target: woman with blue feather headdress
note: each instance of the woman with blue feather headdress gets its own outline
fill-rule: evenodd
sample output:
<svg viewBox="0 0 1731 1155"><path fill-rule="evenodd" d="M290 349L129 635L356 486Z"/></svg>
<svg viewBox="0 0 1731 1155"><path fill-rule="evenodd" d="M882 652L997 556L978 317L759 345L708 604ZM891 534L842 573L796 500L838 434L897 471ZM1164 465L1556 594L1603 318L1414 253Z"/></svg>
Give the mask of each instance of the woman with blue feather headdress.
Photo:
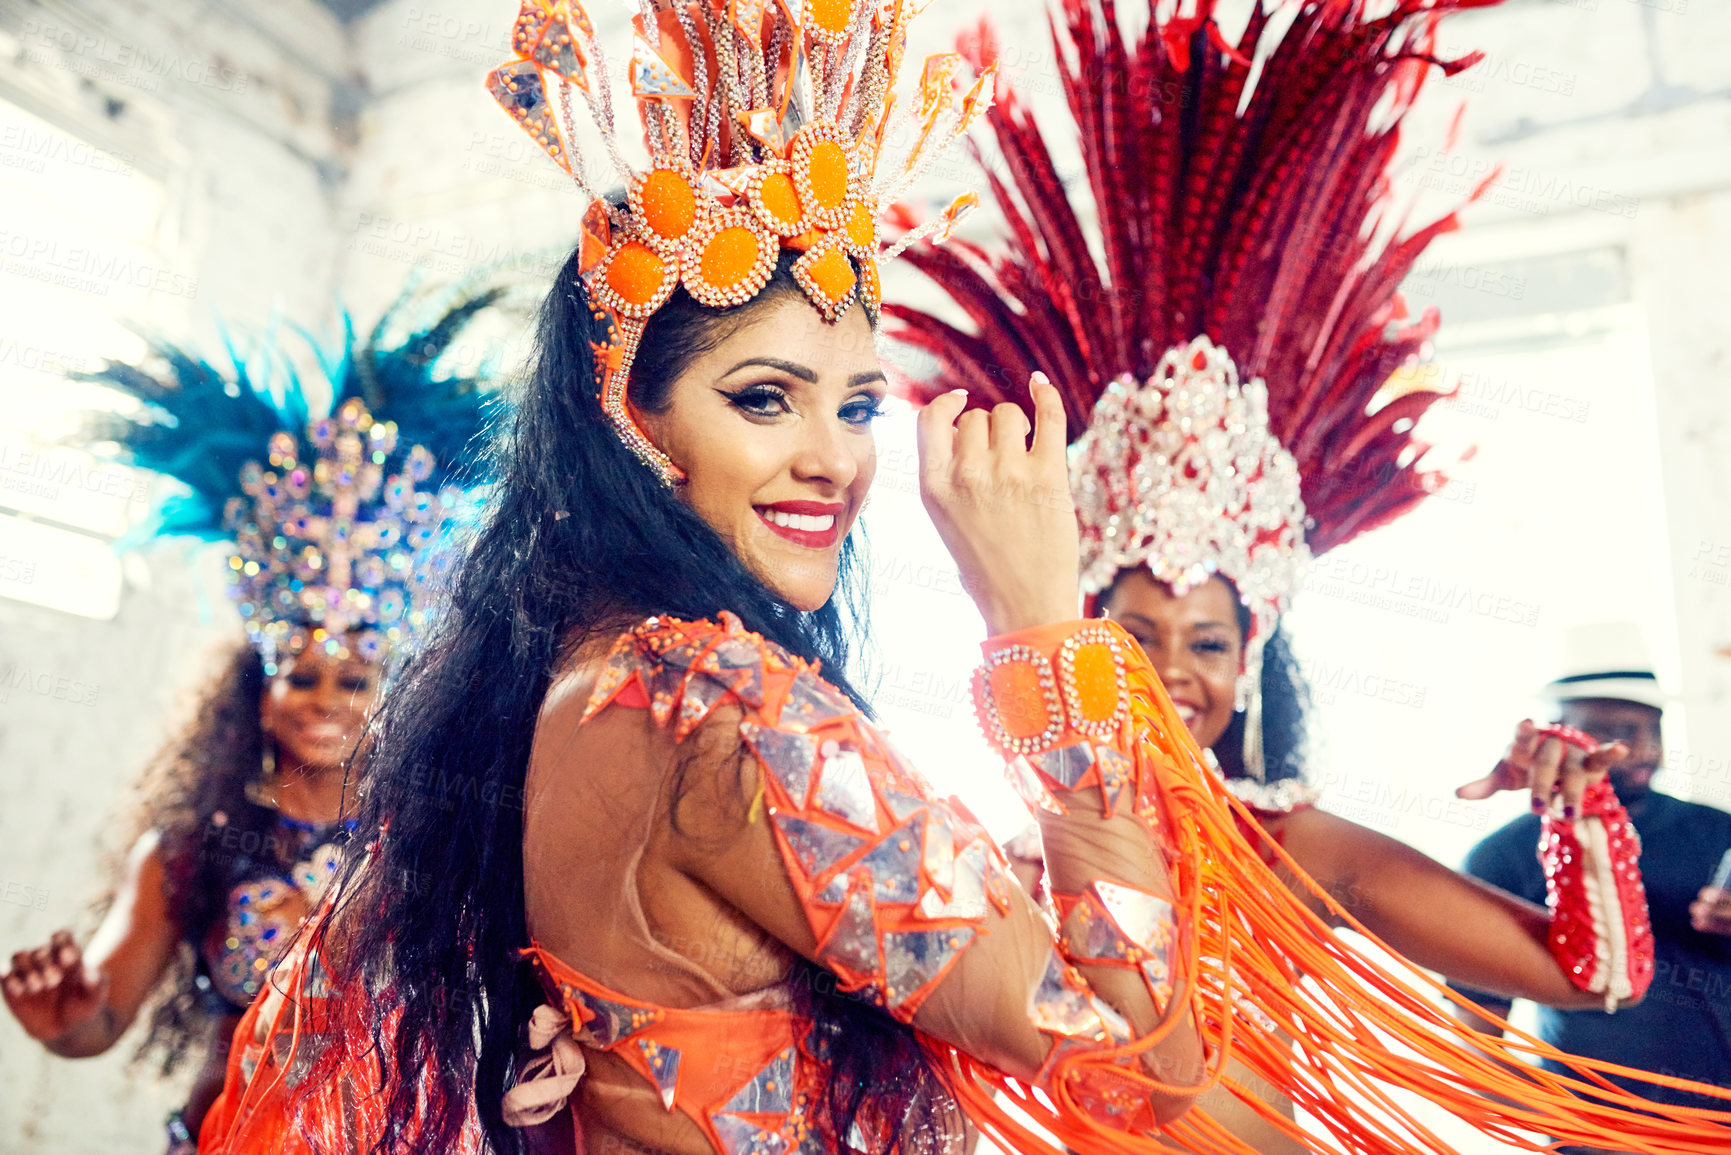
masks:
<svg viewBox="0 0 1731 1155"><path fill-rule="evenodd" d="M370 332L358 334L348 316L334 344L296 330L317 363L320 389L307 388L280 341L245 356L229 341L226 370L166 341L152 340L138 363L113 362L78 379L113 388L137 402L130 412L86 413L76 440L93 451L171 479L145 527L131 537L190 536L228 543L228 585L247 631L202 692L192 721L152 760L132 851L96 934L81 948L68 930L11 957L0 990L25 1031L62 1057L89 1057L109 1050L143 1011L149 1027L139 1054L158 1053L165 1075L190 1058L201 1066L185 1106L168 1118L170 1152L192 1152L200 1121L221 1086L228 1041L276 955L315 904L353 826L342 819L350 767L389 658L408 651L429 623L449 527L485 478L467 463L497 401L487 358L460 356L457 340L482 313L500 313L510 290L465 282L434 294L416 293L413 281Z"/></svg>

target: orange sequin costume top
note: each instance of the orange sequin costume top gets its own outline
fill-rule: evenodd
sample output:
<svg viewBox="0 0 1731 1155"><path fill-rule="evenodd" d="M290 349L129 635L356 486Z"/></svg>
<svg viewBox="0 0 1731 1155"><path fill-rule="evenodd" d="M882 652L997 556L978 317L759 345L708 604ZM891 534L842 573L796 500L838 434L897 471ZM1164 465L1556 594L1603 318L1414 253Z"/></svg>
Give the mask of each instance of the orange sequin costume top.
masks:
<svg viewBox="0 0 1731 1155"><path fill-rule="evenodd" d="M332 1152L365 1152L383 1128L380 1070L371 1053L373 1017L390 998L353 997L333 981L321 943L303 933L270 974L266 990L257 996L235 1029L222 1091L201 1123L197 1148L204 1155L328 1155ZM471 1110L460 1147L450 1155L472 1155L481 1149L478 1121ZM328 903L319 917L329 916Z"/></svg>
<svg viewBox="0 0 1731 1155"><path fill-rule="evenodd" d="M757 761L762 794L753 810L774 829L776 849L817 939L815 958L849 989L903 1021L911 1020L964 954L985 939L988 923L1015 911L1038 946L1034 965L1011 968L1030 977L1016 998L1053 1045L1035 1083L1058 1101L1079 1104L1109 1130L1153 1134L1148 1095L1166 1085L1139 1069L1139 1056L1166 1036L1165 1024L1142 1039L1090 987L1077 967L1123 967L1139 975L1156 1007L1176 1005L1173 959L1180 940L1171 904L1154 894L1102 877L1081 894L1059 896L1067 915L1054 933L1018 889L997 846L957 800L944 800L817 671L724 616L721 623L652 619L619 638L596 682L584 718L619 709L644 710L683 741L722 708L738 712L737 743ZM584 1074L584 1048L622 1057L666 1105L695 1122L718 1153L764 1155L838 1150L809 1111L827 1078L827 1058L781 989L772 987L716 1007L665 1007L613 990L532 944L524 953L540 972L550 1000L527 1026L535 1056L503 1105L508 1121L536 1123L559 1111ZM1152 716L1153 702L1132 711L1132 696L1165 698L1136 648L1116 625L1069 623L1015 636L1015 661L986 676L998 687L1000 727L1047 779L1049 807L1074 790L1102 786L1111 807L1157 814L1156 781L1147 754L1162 738L1131 723ZM242 1022L225 1089L201 1137L212 1151L309 1150L296 1135L369 1137L378 1131L367 1100L380 1084L364 1057L343 1055L344 1039L365 1040L367 1016L389 1000L336 999L318 954L301 946L271 980L287 996L269 1010L261 999ZM1020 732L1046 708L1048 695L1062 696L1058 721L1040 720L1038 737L1065 740L1036 750ZM1024 653L1046 665L1023 678Z"/></svg>

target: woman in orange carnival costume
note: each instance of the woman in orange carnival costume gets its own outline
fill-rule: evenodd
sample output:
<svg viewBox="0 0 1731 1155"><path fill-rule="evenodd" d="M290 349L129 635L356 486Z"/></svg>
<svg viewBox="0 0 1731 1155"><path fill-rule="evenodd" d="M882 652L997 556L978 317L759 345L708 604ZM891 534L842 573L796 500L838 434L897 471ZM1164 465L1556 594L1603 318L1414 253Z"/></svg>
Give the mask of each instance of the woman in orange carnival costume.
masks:
<svg viewBox="0 0 1731 1155"><path fill-rule="evenodd" d="M384 830L371 856L341 876L318 932L303 936L241 1024L224 1094L204 1126L201 1151L494 1148L758 1153L953 1150L966 1134L958 1096L1037 1088L1048 1128L1081 1147L1095 1134L1140 1147L1185 1111L1206 1068L1193 920L1170 867L1188 853L1167 795L1202 772L1169 701L1120 626L1077 620L1077 526L1067 498L1061 401L1047 384L1034 428L1018 411L960 419L960 397L931 405L923 423L930 509L993 627L978 685L982 724L1007 756L1055 758L1090 769L1042 821L1055 884L1072 910L1068 933L1055 934L964 805L938 796L872 724L845 664L856 558L850 532L876 469L871 425L887 388L871 340L878 302L876 219L934 153L984 112L985 78L962 92L953 55L928 61L900 122L890 102L910 14L899 2L768 7L737 2L648 11L636 24L630 69L651 158L619 205L599 198L543 312L540 358L518 400L483 523L455 581L448 619L380 711L362 822ZM494 96L589 192L570 106L580 92L616 158L599 38L579 5L527 3L516 25L517 60L492 74ZM980 479L1054 498L990 509ZM885 140L913 139L913 156L891 161Z"/></svg>
<svg viewBox="0 0 1731 1155"><path fill-rule="evenodd" d="M1437 324L1434 311L1409 324L1394 288L1448 219L1386 244L1387 167L1400 122L1432 60L1435 18L1452 4L1403 4L1372 20L1354 4L1295 4L1287 27L1259 8L1234 46L1208 13L1152 20L1139 41L1126 36L1111 7L1075 0L1055 35L1099 218L1102 271L1031 118L1012 96L988 113L1011 180L992 182L1012 235L1002 256L960 243L914 256L974 322L966 333L929 314L891 306L904 338L937 354L944 372L915 391L927 399L961 386L983 404L1020 397L1005 385L1040 367L1061 376L1075 440L1071 476L1082 528L1082 586L1094 611L1124 624L1148 653L1191 733L1217 756L1223 785L1244 804L1243 829L1311 913L1336 925L1360 925L1424 967L1560 1006L1611 1006L1642 993L1654 967L1634 835L1604 773L1621 752L1523 726L1498 772L1461 792L1476 798L1502 788L1529 788L1547 826L1542 849L1553 896L1549 912L1481 886L1386 837L1315 809L1315 792L1302 784L1302 688L1278 624L1310 557L1407 511L1441 482L1414 464L1425 450L1411 425L1440 394L1387 390L1389 376L1415 359ZM1294 1098L1343 1136L1354 1125L1331 1104L1336 1091L1304 1086L1275 1032L1241 1040L1240 1061L1185 1125L1205 1114L1265 1154L1310 1146L1291 1119ZM1648 1119L1576 1119L1616 1148L1717 1150L1723 1130L1647 1130ZM1482 1103L1414 1086L1476 1120L1508 1124ZM1538 1089L1499 1079L1481 1085L1526 1107ZM1045 772L1015 778L1037 805L1054 782ZM1330 986L1339 965L1315 971L1292 942L1290 960ZM1360 1128L1347 1146L1384 1151L1394 1144ZM1271 1014L1308 1049L1308 1020ZM1246 1089L1262 1080L1281 1092L1272 1111Z"/></svg>

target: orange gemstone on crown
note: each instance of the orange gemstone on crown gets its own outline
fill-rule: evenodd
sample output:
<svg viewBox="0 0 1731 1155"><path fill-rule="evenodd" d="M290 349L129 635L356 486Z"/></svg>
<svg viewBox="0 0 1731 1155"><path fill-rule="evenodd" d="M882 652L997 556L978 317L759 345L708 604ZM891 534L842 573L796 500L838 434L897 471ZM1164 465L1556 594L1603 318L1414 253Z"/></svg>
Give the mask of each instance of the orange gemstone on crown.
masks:
<svg viewBox="0 0 1731 1155"><path fill-rule="evenodd" d="M849 184L848 158L842 147L833 141L824 140L813 146L808 168L810 188L817 207L822 210L832 210L840 207L846 201Z"/></svg>
<svg viewBox="0 0 1731 1155"><path fill-rule="evenodd" d="M638 193L642 222L659 238L671 241L681 239L697 221L699 209L698 195L681 173L665 169L655 169L644 175Z"/></svg>
<svg viewBox="0 0 1731 1155"><path fill-rule="evenodd" d="M863 199L856 199L845 226L845 233L850 249L859 257L875 255L876 241L876 218L871 206Z"/></svg>
<svg viewBox="0 0 1731 1155"><path fill-rule="evenodd" d="M849 196L853 186L853 159L848 136L834 122L818 121L805 126L795 138L790 154L793 178L807 226L825 229L838 229L846 225L851 205Z"/></svg>
<svg viewBox="0 0 1731 1155"><path fill-rule="evenodd" d="M807 26L824 37L840 37L847 33L853 13L853 0L807 0L805 11Z"/></svg>
<svg viewBox="0 0 1731 1155"><path fill-rule="evenodd" d="M631 240L615 249L608 263L604 279L608 289L625 303L639 307L649 305L659 296L666 279L667 268L666 261L641 241Z"/></svg>
<svg viewBox="0 0 1731 1155"><path fill-rule="evenodd" d="M764 176L757 189L757 200L762 209L761 216L782 235L793 235L799 232L802 213L799 196L791 176L784 172L773 172Z"/></svg>
<svg viewBox="0 0 1731 1155"><path fill-rule="evenodd" d="M838 238L833 236L806 253L795 262L792 271L796 281L826 319L833 322L841 316L852 302L857 280L853 267L842 248Z"/></svg>
<svg viewBox="0 0 1731 1155"><path fill-rule="evenodd" d="M710 283L720 288L732 287L745 282L753 271L758 259L758 241L751 231L741 226L731 226L719 230L704 248L699 263L704 278Z"/></svg>
<svg viewBox="0 0 1731 1155"><path fill-rule="evenodd" d="M698 301L713 308L742 304L756 295L774 272L779 247L773 234L744 205L720 210L699 225L696 233L688 240L682 275L684 286Z"/></svg>

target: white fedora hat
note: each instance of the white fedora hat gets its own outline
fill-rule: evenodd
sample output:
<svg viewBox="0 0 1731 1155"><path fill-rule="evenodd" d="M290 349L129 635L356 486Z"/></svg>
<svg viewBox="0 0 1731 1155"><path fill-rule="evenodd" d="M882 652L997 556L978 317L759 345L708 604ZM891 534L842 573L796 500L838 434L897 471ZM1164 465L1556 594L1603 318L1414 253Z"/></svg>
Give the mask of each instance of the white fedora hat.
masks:
<svg viewBox="0 0 1731 1155"><path fill-rule="evenodd" d="M1656 677L1643 629L1635 623L1626 621L1587 624L1570 627L1563 636L1561 674L1544 686L1539 696L1546 701L1557 702L1584 699L1610 699L1627 701L1662 709L1672 700Z"/></svg>

